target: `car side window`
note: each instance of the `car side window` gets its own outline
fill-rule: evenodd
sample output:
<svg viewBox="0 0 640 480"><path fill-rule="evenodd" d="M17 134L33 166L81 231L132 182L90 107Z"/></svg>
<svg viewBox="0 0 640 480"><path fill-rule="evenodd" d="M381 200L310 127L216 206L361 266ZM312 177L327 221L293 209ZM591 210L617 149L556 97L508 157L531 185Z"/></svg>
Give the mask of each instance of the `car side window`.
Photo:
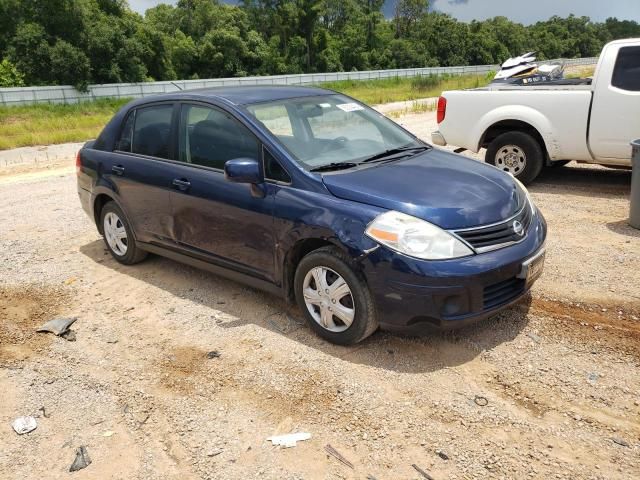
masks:
<svg viewBox="0 0 640 480"><path fill-rule="evenodd" d="M128 115L123 125L119 140L116 142L115 150L126 152L131 152L131 147L133 135L133 129L135 118L135 110L128 113Z"/></svg>
<svg viewBox="0 0 640 480"><path fill-rule="evenodd" d="M640 91L640 47L623 47L619 50L612 78L612 86L629 91Z"/></svg>
<svg viewBox="0 0 640 480"><path fill-rule="evenodd" d="M258 141L250 131L227 113L217 109L194 105L184 104L181 109L180 136L179 142L180 148L180 161L222 170L227 160L243 157L259 160L260 152Z"/></svg>
<svg viewBox="0 0 640 480"><path fill-rule="evenodd" d="M269 151L265 148L263 148L263 156L265 175L265 179L270 180L287 183L291 183L291 178L287 172Z"/></svg>
<svg viewBox="0 0 640 480"><path fill-rule="evenodd" d="M131 140L131 152L166 159L170 158L169 151L171 124L173 109L173 105L169 104L138 108L136 111L133 132L133 137Z"/></svg>

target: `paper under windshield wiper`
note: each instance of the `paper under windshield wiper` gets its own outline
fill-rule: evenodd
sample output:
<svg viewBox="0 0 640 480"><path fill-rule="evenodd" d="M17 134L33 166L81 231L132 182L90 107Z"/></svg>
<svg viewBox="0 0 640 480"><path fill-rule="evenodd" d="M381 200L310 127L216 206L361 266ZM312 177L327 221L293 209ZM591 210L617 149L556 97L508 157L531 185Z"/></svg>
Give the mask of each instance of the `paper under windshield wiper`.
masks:
<svg viewBox="0 0 640 480"><path fill-rule="evenodd" d="M400 154L416 152L417 153L431 148L427 146L415 146L411 147L402 147L390 149L380 153L372 156L359 163L373 162L374 161L381 160Z"/></svg>
<svg viewBox="0 0 640 480"><path fill-rule="evenodd" d="M311 172L316 172L336 170L346 169L355 167L359 165L359 163L351 162L334 162L327 164L316 167L310 169Z"/></svg>

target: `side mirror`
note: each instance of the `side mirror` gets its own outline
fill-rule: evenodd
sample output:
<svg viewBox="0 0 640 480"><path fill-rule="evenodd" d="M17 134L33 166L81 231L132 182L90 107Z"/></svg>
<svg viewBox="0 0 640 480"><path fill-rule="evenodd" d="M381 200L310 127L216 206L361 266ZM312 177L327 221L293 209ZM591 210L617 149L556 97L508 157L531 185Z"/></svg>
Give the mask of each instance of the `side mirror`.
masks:
<svg viewBox="0 0 640 480"><path fill-rule="evenodd" d="M236 159L229 160L224 164L225 179L231 182L238 183L258 184L263 183L263 175L258 161L250 158L238 158Z"/></svg>

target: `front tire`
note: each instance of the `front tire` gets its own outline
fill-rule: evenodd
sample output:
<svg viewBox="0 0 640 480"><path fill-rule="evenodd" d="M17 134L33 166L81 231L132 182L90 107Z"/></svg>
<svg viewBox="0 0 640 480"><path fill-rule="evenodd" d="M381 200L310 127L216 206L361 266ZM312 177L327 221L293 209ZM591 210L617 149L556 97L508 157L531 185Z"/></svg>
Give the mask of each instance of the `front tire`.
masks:
<svg viewBox="0 0 640 480"><path fill-rule="evenodd" d="M147 253L137 247L133 234L124 214L118 205L114 202L110 201L103 206L100 217L102 230L106 246L115 260L125 265L132 265L140 262L146 258Z"/></svg>
<svg viewBox="0 0 640 480"><path fill-rule="evenodd" d="M527 133L516 131L512 131L500 135L491 142L486 152L485 161L495 166L500 169L510 173L524 184L529 184L538 176L542 169L544 161L544 155L541 147L537 140Z"/></svg>
<svg viewBox="0 0 640 480"><path fill-rule="evenodd" d="M343 345L355 344L365 339L377 330L378 326L375 308L371 294L363 278L355 270L350 259L335 247L324 247L308 254L300 262L297 268L294 281L294 289L297 302L309 324L316 334L332 343Z"/></svg>

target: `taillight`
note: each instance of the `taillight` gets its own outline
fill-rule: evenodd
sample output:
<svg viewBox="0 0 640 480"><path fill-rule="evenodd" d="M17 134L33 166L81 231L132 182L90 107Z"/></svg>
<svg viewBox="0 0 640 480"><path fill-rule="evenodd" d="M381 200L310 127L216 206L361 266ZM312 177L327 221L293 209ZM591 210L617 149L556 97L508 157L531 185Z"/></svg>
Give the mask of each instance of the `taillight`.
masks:
<svg viewBox="0 0 640 480"><path fill-rule="evenodd" d="M437 109L437 123L439 124L445 119L447 102L446 98L442 96L440 96L438 100Z"/></svg>
<svg viewBox="0 0 640 480"><path fill-rule="evenodd" d="M79 174L81 170L82 165L81 162L81 155L79 150L76 157L76 173Z"/></svg>

